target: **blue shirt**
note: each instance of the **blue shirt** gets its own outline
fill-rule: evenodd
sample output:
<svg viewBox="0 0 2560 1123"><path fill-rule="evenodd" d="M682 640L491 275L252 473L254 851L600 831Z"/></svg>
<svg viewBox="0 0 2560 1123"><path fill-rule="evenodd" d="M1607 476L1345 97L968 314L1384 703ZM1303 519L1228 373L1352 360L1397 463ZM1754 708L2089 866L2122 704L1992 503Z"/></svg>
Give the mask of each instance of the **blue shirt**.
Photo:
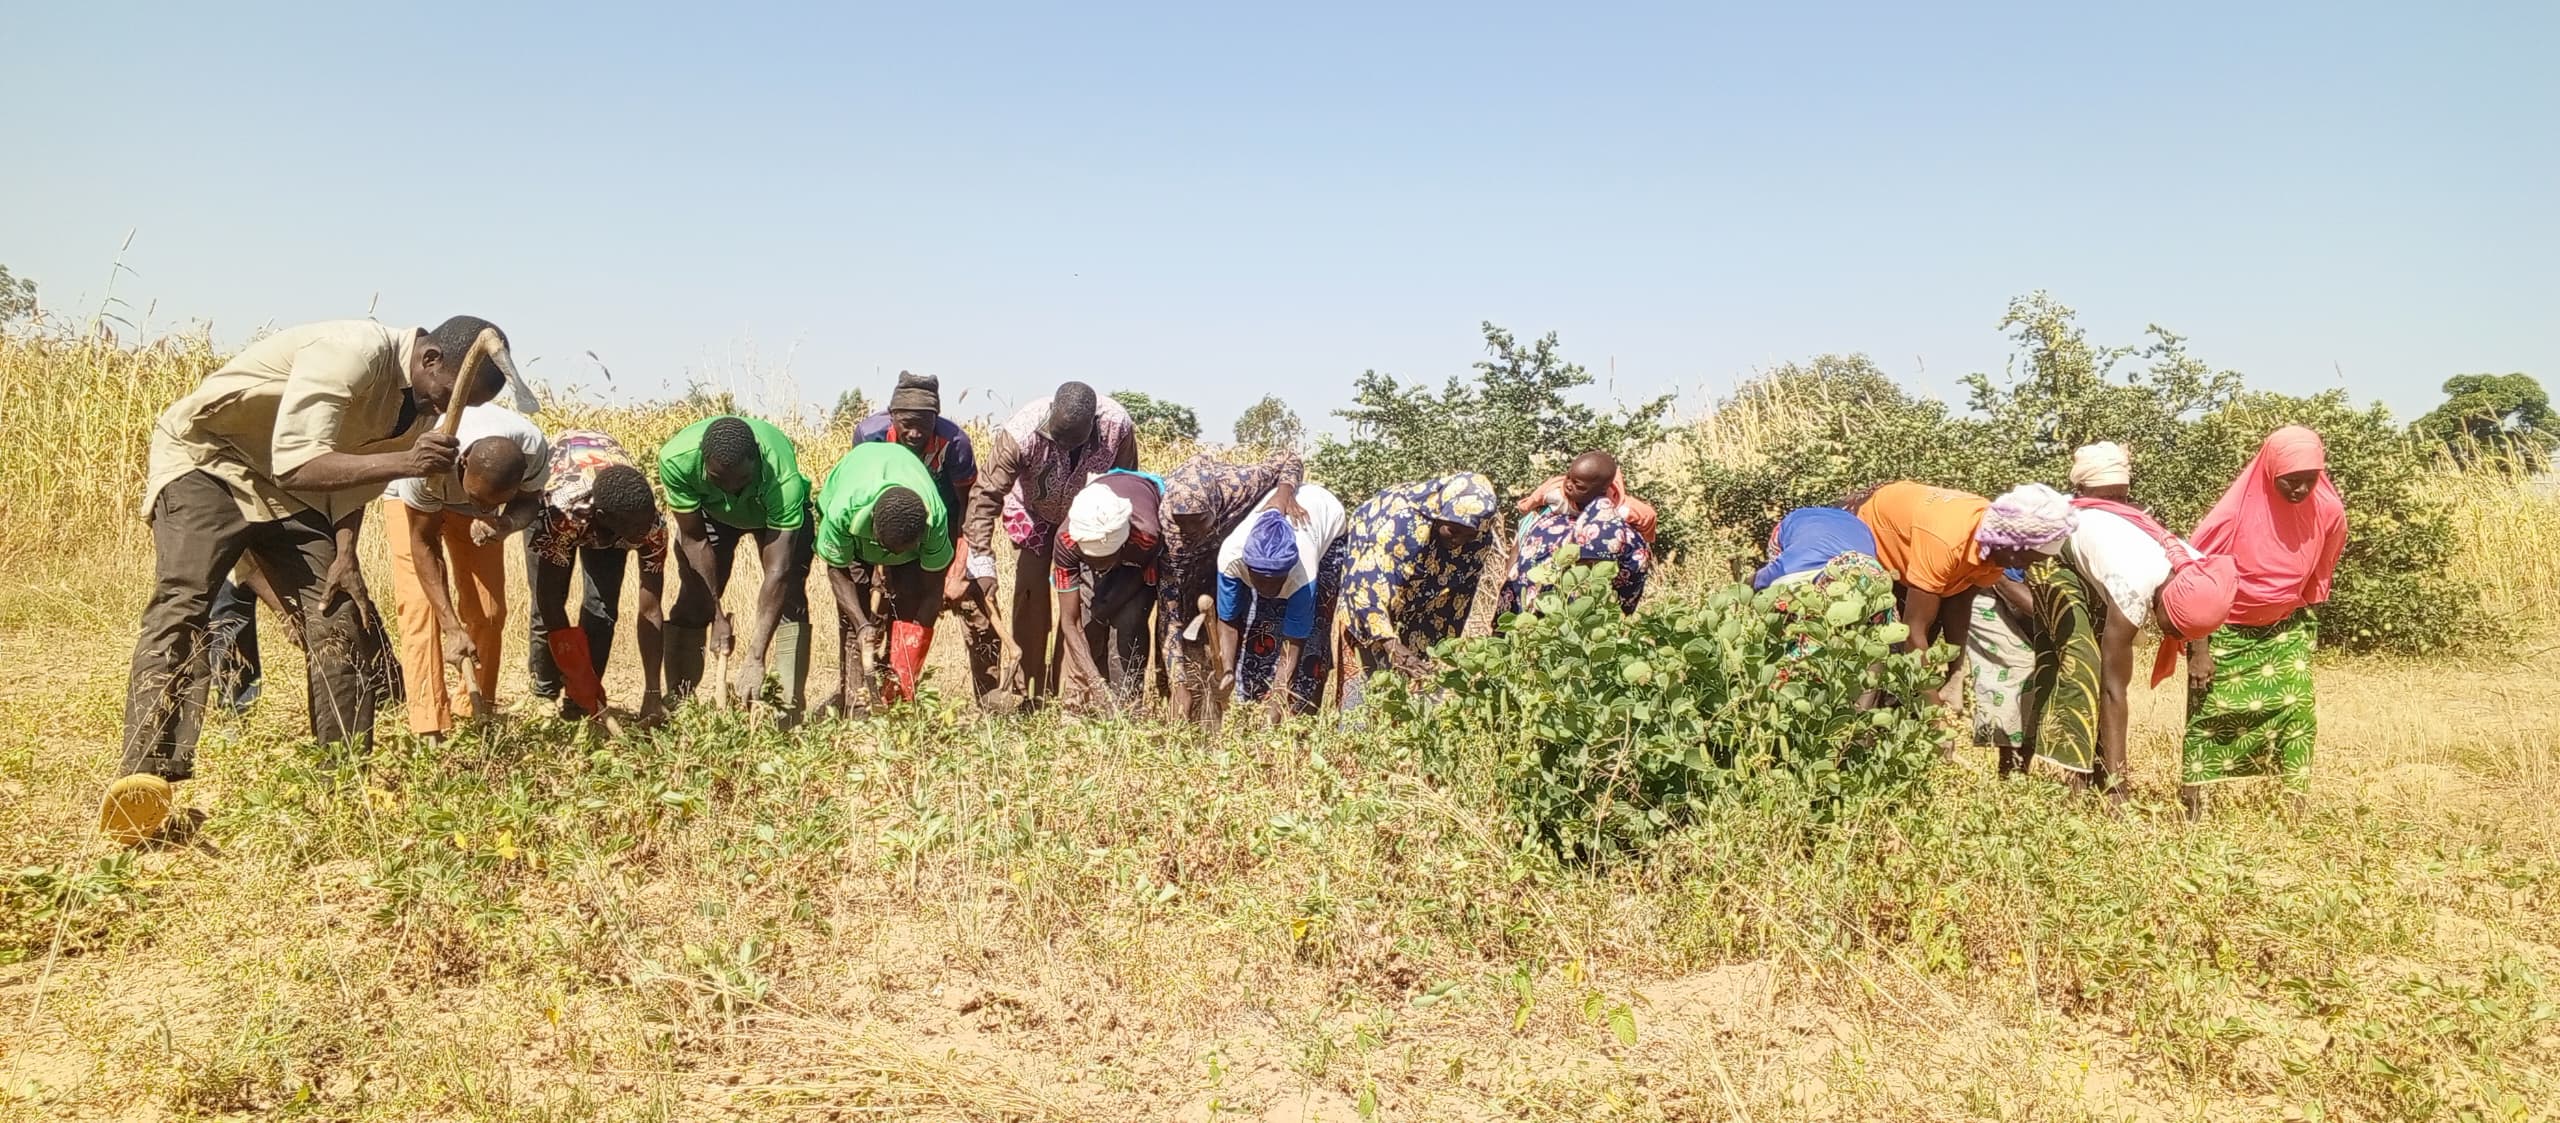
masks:
<svg viewBox="0 0 2560 1123"><path fill-rule="evenodd" d="M933 480L950 516L948 532L957 537L968 497L976 483L979 472L970 438L960 426L948 418L937 416L932 434L919 456ZM895 419L885 411L870 415L857 424L853 438L855 444L883 441L896 443ZM991 548L986 544L974 545L981 553Z"/></svg>
<svg viewBox="0 0 2560 1123"><path fill-rule="evenodd" d="M1293 640L1305 640L1311 637L1315 627L1316 605L1316 583L1310 582L1285 598L1263 598L1244 580L1221 573L1216 580L1216 609L1219 621L1242 626L1247 609L1278 600L1283 604L1281 620L1277 630L1281 637Z"/></svg>
<svg viewBox="0 0 2560 1123"><path fill-rule="evenodd" d="M1793 509L1784 516L1773 534L1775 558L1755 573L1752 582L1755 591L1766 588L1780 578L1802 572L1820 570L1841 554L1858 553L1875 556L1878 548L1872 531L1854 513L1831 506Z"/></svg>

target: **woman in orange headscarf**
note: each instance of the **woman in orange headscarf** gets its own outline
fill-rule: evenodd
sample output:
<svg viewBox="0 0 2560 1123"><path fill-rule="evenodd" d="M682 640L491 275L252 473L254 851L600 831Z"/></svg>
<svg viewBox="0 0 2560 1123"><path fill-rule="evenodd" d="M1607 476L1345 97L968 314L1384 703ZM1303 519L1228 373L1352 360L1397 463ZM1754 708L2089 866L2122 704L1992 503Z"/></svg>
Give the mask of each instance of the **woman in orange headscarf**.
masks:
<svg viewBox="0 0 2560 1123"><path fill-rule="evenodd" d="M2311 663L2317 637L2317 616L2309 609L2327 601L2348 528L2343 501L2326 473L2325 445L2308 427L2288 426L2274 432L2197 527L2191 543L2206 554L2232 559L2238 582L2227 626L2189 644L2188 711L2182 795L2191 814L2200 813L2204 785L2248 777L2281 776L2298 802L2305 787L2316 731Z"/></svg>

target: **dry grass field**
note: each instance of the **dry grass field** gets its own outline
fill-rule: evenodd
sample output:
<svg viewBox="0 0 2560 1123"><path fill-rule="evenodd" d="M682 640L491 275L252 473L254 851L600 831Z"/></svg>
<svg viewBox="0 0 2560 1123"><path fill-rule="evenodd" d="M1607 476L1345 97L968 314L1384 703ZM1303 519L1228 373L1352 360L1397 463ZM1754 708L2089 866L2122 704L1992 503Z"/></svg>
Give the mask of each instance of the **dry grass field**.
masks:
<svg viewBox="0 0 2560 1123"><path fill-rule="evenodd" d="M1591 870L1520 845L1488 790L1434 785L1359 728L1316 722L1219 738L1155 723L985 718L944 697L891 717L780 733L729 713L687 710L663 730L605 742L520 705L496 731L432 748L384 728L369 759L332 759L301 743L297 654L270 630L266 697L248 717L210 722L186 801L208 815L189 846L125 852L94 837L94 801L115 766L123 672L149 573L148 540L133 512L149 418L213 356L185 339L130 351L40 340L0 344L0 1058L0 1119L1995 1120L2539 1119L2560 1116L2560 655L2547 622L2560 601L2560 499L2498 480L2451 478L2466 569L2524 639L2458 660L2324 662L2315 788L2301 818L2246 796L2191 825L2173 800L2176 693L2137 691L2136 804L2114 816L2045 782L1999 782L1972 752L1913 803L1818 824L1784 800L1745 792L1641 862ZM652 445L682 417L573 408L562 416ZM840 448L813 433L803 463L822 468ZM934 678L957 682L956 643L943 643Z"/></svg>

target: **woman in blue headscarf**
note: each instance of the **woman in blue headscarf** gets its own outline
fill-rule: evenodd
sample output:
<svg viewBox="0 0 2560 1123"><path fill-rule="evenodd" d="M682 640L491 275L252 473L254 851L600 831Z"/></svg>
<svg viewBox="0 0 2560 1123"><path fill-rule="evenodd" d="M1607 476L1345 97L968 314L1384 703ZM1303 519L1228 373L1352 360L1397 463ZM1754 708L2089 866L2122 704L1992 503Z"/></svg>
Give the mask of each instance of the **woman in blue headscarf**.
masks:
<svg viewBox="0 0 2560 1123"><path fill-rule="evenodd" d="M1332 671L1333 618L1349 556L1344 534L1346 515L1338 498L1321 485L1301 484L1291 489L1294 503L1283 509L1278 488L1219 546L1216 577L1217 665L1223 674L1216 689L1221 707L1229 692L1247 702L1268 698L1273 716L1314 712L1322 698L1325 677ZM1274 682L1288 683L1287 690L1271 691Z"/></svg>

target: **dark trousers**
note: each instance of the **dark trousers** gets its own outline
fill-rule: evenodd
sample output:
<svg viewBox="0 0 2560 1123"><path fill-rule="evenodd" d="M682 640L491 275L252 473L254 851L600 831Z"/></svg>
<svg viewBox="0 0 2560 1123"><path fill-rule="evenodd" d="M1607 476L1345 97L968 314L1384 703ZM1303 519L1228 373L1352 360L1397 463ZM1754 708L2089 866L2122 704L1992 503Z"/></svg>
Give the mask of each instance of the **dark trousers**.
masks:
<svg viewBox="0 0 2560 1123"><path fill-rule="evenodd" d="M248 522L228 487L209 474L194 471L167 484L156 499L150 518L155 548L155 579L132 657L125 717L123 769L127 774L146 772L174 781L190 779L209 678L207 634L216 593L244 552L253 555L278 595L301 616L307 645L306 672L310 733L319 743L370 746L375 704L362 666L366 656L358 606L343 599L331 606L320 582L336 554L331 529L323 515L311 510L279 521Z"/></svg>
<svg viewBox="0 0 2560 1123"><path fill-rule="evenodd" d="M711 555L711 573L698 573L678 555L678 591L669 619L670 628L667 650L667 693L671 699L689 698L703 675L708 629L718 615L720 599L730 579L741 543L754 550L760 536L777 532L740 528L706 517L702 521L705 544ZM785 571L778 575L785 591L770 648L752 655L765 661L769 676L781 679L781 709L798 712L804 697L810 642L807 582L814 560L815 510L806 508L801 525L786 532ZM752 625L739 626L735 634L740 643L752 642Z"/></svg>
<svg viewBox="0 0 2560 1123"><path fill-rule="evenodd" d="M869 566L857 564L848 570L863 600L864 609L876 620L907 621L932 630L944 609L943 596L944 571L925 570L918 562L897 566ZM999 687L998 670L1002 655L1002 641L980 600L969 596L954 610L962 620L974 697L982 698ZM889 666L886 627L866 638L875 670L885 675ZM848 638L845 651L856 651Z"/></svg>
<svg viewBox="0 0 2560 1123"><path fill-rule="evenodd" d="M1151 622L1158 592L1157 586L1144 580L1140 568L1120 565L1097 581L1085 581L1085 616L1083 628L1087 646L1105 674L1110 688L1124 706L1136 700L1144 689L1153 641Z"/></svg>
<svg viewBox="0 0 2560 1123"><path fill-rule="evenodd" d="M673 625L692 628L708 627L717 614L717 608L731 575L740 541L753 542L758 531L733 527L707 516L702 519L706 541L713 555L713 571L704 585L703 578L679 565L679 590L668 621ZM817 517L812 510L791 533L789 570L784 576L786 591L780 618L784 622L806 625L809 619L807 585L814 558L814 530Z"/></svg>
<svg viewBox="0 0 2560 1123"><path fill-rule="evenodd" d="M244 713L261 694L263 677L255 613L256 598L234 581L225 579L215 593L210 609L208 642L213 694L217 704L230 713Z"/></svg>
<svg viewBox="0 0 2560 1123"><path fill-rule="evenodd" d="M583 587L578 626L587 636L593 669L600 681L605 672L618 619L620 597L630 550L618 548L583 548L578 551L577 564ZM538 604L531 616L528 665L535 697L557 698L562 690L561 675L547 644L547 633ZM526 559L528 576L539 572L540 562L527 535Z"/></svg>
<svg viewBox="0 0 2560 1123"><path fill-rule="evenodd" d="M930 628L934 625L942 606L943 571L925 570L918 561L898 565L874 566L858 564L847 569L867 611L875 620L907 622ZM887 667L887 654L884 648L876 654L875 665Z"/></svg>

